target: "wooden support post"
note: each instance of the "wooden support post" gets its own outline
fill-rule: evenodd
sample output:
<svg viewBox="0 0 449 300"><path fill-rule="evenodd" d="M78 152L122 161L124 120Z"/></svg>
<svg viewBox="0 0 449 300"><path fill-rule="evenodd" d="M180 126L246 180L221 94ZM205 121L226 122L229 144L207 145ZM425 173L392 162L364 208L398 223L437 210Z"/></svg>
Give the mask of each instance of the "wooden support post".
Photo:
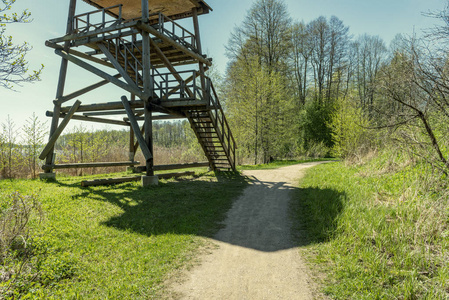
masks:
<svg viewBox="0 0 449 300"><path fill-rule="evenodd" d="M80 105L82 103L78 100L77 100L63 120L59 126L53 133L49 140L49 141L46 146L43 150L39 157L41 159L43 159L49 155L53 151L55 142L65 128L72 117ZM49 164L48 162L47 165L53 164L52 160ZM59 113L56 117L57 118L59 117ZM52 117L55 118L55 116Z"/></svg>
<svg viewBox="0 0 449 300"><path fill-rule="evenodd" d="M135 157L134 142L135 144L134 137L134 132L132 127L130 127L130 131L129 148L129 160L132 161L133 161ZM135 100L135 95L133 94L131 94L131 102L134 102ZM135 113L135 111L132 112Z"/></svg>
<svg viewBox="0 0 449 300"><path fill-rule="evenodd" d="M195 35L196 43L196 47L199 53L202 54L202 50L200 34L197 8L195 7L192 12L193 12L193 19ZM205 72L204 65L200 60L199 62L199 68L201 79L201 83L204 94L205 88Z"/></svg>
<svg viewBox="0 0 449 300"><path fill-rule="evenodd" d="M62 58L56 95L56 100L63 96L66 78L67 75L68 61L67 59ZM76 0L70 0L69 7L68 17L66 30L66 34L69 34L73 33L73 19L75 14L76 6ZM52 119L49 135L50 140L55 133L58 127L59 121L59 117L61 105L59 104L55 104L54 109L54 116ZM46 155L39 159L46 159L46 164L52 164L54 160L54 148L52 144L48 150ZM70 47L70 42L68 41L64 43L64 50L68 51ZM45 171L45 173L52 173L52 169Z"/></svg>
<svg viewBox="0 0 449 300"><path fill-rule="evenodd" d="M151 75L150 47L150 39L149 32L145 31L142 31L142 46L143 82L144 94L150 95L150 98L144 99L145 103L144 107L144 111L145 125L144 123L145 138L144 142L149 151L153 154L152 125L152 109L150 101L152 100L153 96L153 79ZM142 23L152 28L152 27L148 25L149 19L149 5L148 0L141 0L142 16ZM146 163L147 169L147 176L154 176L153 163L153 155L151 157ZM142 149L142 141L138 141L140 142Z"/></svg>
<svg viewBox="0 0 449 300"><path fill-rule="evenodd" d="M140 134L140 129L133 112L129 104L128 100L126 96L122 96L121 99L125 108L127 112L130 123L134 131L135 135L139 142L142 151L147 162L153 158L152 153L145 142L145 140L141 133Z"/></svg>

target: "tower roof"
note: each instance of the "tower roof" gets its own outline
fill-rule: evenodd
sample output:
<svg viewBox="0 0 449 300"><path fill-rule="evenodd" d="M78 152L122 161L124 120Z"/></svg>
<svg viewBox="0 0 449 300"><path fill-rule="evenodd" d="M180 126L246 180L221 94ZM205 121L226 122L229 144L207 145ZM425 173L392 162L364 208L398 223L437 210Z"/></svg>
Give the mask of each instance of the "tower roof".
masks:
<svg viewBox="0 0 449 300"><path fill-rule="evenodd" d="M198 8L198 15L207 14L212 9L205 1L201 0L149 0L149 6L150 14L161 12L165 15L175 20L190 17L192 16L192 9L196 7ZM121 4L123 5L122 10L122 18L127 19L127 20L141 17L141 0L82 0L85 2L97 8L101 9L110 7ZM119 8L108 9L108 13L118 18L119 12Z"/></svg>

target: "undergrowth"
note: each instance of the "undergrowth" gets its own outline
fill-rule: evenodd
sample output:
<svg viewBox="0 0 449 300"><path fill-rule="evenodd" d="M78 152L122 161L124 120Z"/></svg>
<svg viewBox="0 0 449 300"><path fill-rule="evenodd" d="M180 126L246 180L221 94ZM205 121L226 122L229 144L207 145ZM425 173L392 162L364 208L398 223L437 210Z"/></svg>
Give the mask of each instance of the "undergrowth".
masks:
<svg viewBox="0 0 449 300"><path fill-rule="evenodd" d="M197 170L197 175L176 179L160 180L159 186L142 188L138 182L133 182L114 185L84 188L80 186L80 181L98 176L80 177L58 177L56 182L44 182L37 180L0 180L0 191L1 207L6 207L3 200L6 195L17 192L23 195L36 195L46 216L41 223L35 218L29 225L33 233L29 243L33 253L29 260L30 272L19 275L13 272L7 280L0 281L0 289L8 289L8 294L2 292L0 298L55 299L142 299L159 298L164 292L163 282L177 270L186 266L204 241L203 236L211 236L220 228L220 224L233 201L246 185L246 181L237 173L214 174L203 170ZM13 267L21 263L16 257L11 257L3 266Z"/></svg>
<svg viewBox="0 0 449 300"><path fill-rule="evenodd" d="M427 165L409 161L398 153L384 153L364 164L348 166L343 162L320 165L308 171L306 177L300 181L300 187L292 204L295 215L299 222L299 229L307 236L305 252L314 266L319 268L320 272L325 275L323 280L324 292L335 299L449 299L449 194L447 190L447 180L432 174Z"/></svg>

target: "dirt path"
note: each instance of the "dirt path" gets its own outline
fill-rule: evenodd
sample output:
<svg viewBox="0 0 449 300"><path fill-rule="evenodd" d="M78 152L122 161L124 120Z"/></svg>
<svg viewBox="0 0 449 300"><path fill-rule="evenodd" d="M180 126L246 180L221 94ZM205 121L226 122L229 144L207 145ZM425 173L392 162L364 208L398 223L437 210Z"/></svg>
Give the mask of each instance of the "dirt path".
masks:
<svg viewBox="0 0 449 300"><path fill-rule="evenodd" d="M290 197L289 193L293 189L299 178L303 176L303 170L316 165L318 163L308 163L271 170L244 171L244 174L252 179L251 185L245 189L244 193L234 204L228 213L224 228L214 237L213 243L219 246L210 254L206 254L200 258L201 264L188 273L185 282L172 286L176 299L278 299L313 299L312 291L307 273L307 269L291 239L288 211Z"/></svg>

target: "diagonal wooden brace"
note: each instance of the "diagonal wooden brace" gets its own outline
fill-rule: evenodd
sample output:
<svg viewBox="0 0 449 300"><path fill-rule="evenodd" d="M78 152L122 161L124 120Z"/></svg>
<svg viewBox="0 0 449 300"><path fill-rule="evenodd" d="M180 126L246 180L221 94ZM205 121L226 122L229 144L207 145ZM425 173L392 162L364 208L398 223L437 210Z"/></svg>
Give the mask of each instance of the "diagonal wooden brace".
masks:
<svg viewBox="0 0 449 300"><path fill-rule="evenodd" d="M136 137L138 141L143 154L146 160L147 161L152 160L153 156L145 141L138 124L134 114L132 110L128 100L126 96L121 96L121 100L126 111L129 119L129 121Z"/></svg>
<svg viewBox="0 0 449 300"><path fill-rule="evenodd" d="M39 157L42 161L50 153L54 146L58 138L67 125L70 120L77 110L81 104L81 101L77 100L71 108L59 126L50 138L49 141L46 146L43 150Z"/></svg>
<svg viewBox="0 0 449 300"><path fill-rule="evenodd" d="M106 80L135 95L142 99L147 99L150 97L143 93L140 89L136 89L135 86L131 86L124 82L89 64L69 54L64 51L58 49L54 51L56 54L77 65L96 75L101 77Z"/></svg>

